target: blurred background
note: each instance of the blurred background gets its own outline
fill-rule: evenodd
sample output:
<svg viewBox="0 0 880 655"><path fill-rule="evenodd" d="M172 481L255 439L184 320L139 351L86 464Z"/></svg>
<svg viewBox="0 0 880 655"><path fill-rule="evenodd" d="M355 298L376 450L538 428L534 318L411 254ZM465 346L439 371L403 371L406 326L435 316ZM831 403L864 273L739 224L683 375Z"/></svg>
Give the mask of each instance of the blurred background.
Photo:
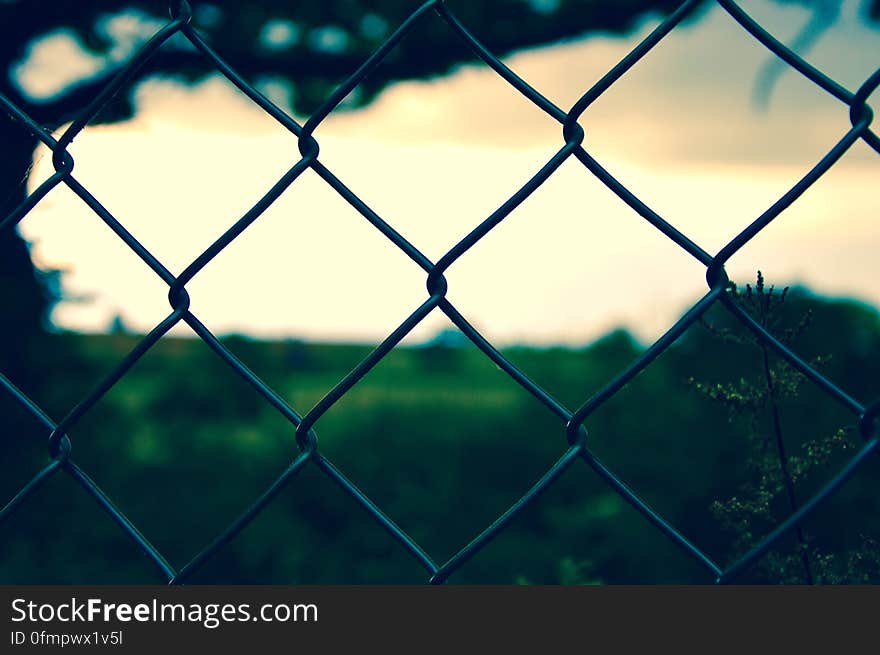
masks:
<svg viewBox="0 0 880 655"><path fill-rule="evenodd" d="M723 311L714 311L586 422L593 449L612 470L721 563L732 561L834 474L859 441L850 416L751 341ZM587 150L640 198L709 252L716 252L801 178L850 128L847 107L777 60L717 5L705 2L582 115ZM449 299L494 345L570 409L576 407L610 381L705 292L705 268L634 213L573 158L519 208L448 270ZM434 557L444 561L519 497L559 457L566 444L561 422L480 353L436 310L315 425L322 451ZM529 179L561 147L561 127L484 66L437 16L428 15L316 131L323 164L434 262ZM262 216L187 285L195 315L302 415L425 300L424 272L309 170ZM179 567L232 521L297 454L292 427L181 324L162 340L70 432L76 460L171 562ZM172 272L178 274L261 197L299 158L296 139L216 72L182 37L173 37L71 145L78 180ZM167 286L74 194L61 184L15 228L0 233L0 371L58 421L168 314ZM840 162L726 265L749 310L854 397L874 401L880 356L880 277L876 276L877 154L859 140ZM577 465L450 581L478 583L696 583L712 581L583 465ZM193 2L194 24L238 72L301 123L418 5L399 1L260 2ZM0 93L58 135L143 43L169 20L164 2L6 2L0 3ZM251 526L198 573L193 582L314 583L423 582L418 564L329 480L307 467ZM502 0L470 3L449 1L448 6L475 35L522 77L565 111L680 3L673 1ZM158 574L94 502L66 476L57 476L0 528L0 582L158 582ZM748 576L752 582L878 582L878 471L870 465ZM870 0L757 0L740 4L766 29L853 91L879 66L880 3ZM0 215L4 217L53 172L50 152L9 116L2 115ZM45 434L19 406L3 395L0 498L9 499L46 463Z"/></svg>

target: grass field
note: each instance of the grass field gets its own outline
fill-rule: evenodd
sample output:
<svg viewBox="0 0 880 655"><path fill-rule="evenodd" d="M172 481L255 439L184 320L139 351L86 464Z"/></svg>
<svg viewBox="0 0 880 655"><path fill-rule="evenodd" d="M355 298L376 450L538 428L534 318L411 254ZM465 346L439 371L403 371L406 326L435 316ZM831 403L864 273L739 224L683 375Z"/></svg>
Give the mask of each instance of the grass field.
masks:
<svg viewBox="0 0 880 655"><path fill-rule="evenodd" d="M562 423L471 345L397 348L316 423L321 451L436 559L444 561L502 512L550 467L566 446ZM74 458L174 565L182 566L256 498L297 454L292 426L197 339L165 338L71 431ZM729 558L731 539L709 512L712 501L730 496L750 476L743 425L693 389L689 378L722 383L755 376L760 358L746 346L725 343L696 326L673 348L587 421L591 449L648 501L722 562ZM712 580L606 486L588 467L578 462L543 497L450 580L463 583L708 582ZM424 582L428 576L416 561L317 469L308 466L261 516L194 578L192 582L315 583ZM158 573L86 494L65 476L57 476L0 529L0 579L4 582L159 582ZM301 414L305 413L369 352L369 346L256 341L230 336L224 343ZM809 355L834 353L826 371L859 397L875 387L880 341L876 311L851 303L821 301L804 296L792 311L809 305L815 313L811 334L798 344ZM617 331L584 348L511 348L505 354L568 407L575 408L637 356L643 346ZM59 418L134 346L137 336L54 334L29 391L51 416ZM808 524L812 535L829 551L846 550L860 534L877 529L876 470L863 473ZM4 409L10 417L0 489L7 499L46 461L42 437L18 409ZM824 396L808 388L782 409L790 448L853 421ZM831 457L825 478L844 457ZM805 481L804 494L822 481Z"/></svg>

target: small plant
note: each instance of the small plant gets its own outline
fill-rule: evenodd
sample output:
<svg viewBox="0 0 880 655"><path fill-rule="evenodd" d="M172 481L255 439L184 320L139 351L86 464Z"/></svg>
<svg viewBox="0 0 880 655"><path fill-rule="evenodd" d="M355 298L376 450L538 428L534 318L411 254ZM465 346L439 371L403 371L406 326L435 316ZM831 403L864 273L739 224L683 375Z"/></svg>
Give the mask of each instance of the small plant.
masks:
<svg viewBox="0 0 880 655"><path fill-rule="evenodd" d="M729 420L743 423L746 427L749 478L732 497L712 503L712 512L723 528L733 536L732 554L735 558L748 551L764 535L800 506L799 490L803 482L827 467L835 454L855 447L852 429L842 428L792 449L791 440L786 438L779 408L799 395L806 378L784 360L772 358L767 345L752 334L719 328L704 320L703 325L718 338L753 347L758 357L761 373L754 379L742 378L734 383L707 383L688 380L696 390L727 409ZM764 581L789 584L856 583L876 580L880 567L880 544L864 536L858 549L847 553L822 552L802 525L793 530L797 546L788 553L770 552L758 566L758 574ZM791 327L784 326L780 308L786 300L788 286L779 293L774 286L767 287L759 270L755 286L747 285L744 291L731 284L730 292L758 323L783 343L789 344L811 326L812 314L809 310ZM829 360L828 356L813 358L811 365L819 367Z"/></svg>
<svg viewBox="0 0 880 655"><path fill-rule="evenodd" d="M587 585L594 586L604 584L603 580L596 573L594 561L587 559L576 559L567 555L557 562L553 584L564 585ZM533 584L526 576L516 576L515 585L529 585Z"/></svg>

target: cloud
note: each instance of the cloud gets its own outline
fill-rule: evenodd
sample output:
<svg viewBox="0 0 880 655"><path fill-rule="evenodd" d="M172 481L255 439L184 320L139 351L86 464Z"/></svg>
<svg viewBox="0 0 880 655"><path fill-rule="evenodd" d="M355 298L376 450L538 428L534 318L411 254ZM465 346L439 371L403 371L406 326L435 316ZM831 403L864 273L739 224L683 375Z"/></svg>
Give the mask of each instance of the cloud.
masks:
<svg viewBox="0 0 880 655"><path fill-rule="evenodd" d="M782 76L769 112L757 113L750 103L755 74L768 54L717 8L692 25L676 31L583 115L587 149L657 211L711 253L719 249L796 182L849 127L845 109L795 74ZM573 159L448 271L449 297L465 315L498 342L583 343L622 323L645 339L656 338L705 289L704 268L639 217ZM385 220L434 262L498 207L561 147L561 128L482 66L464 66L449 78L393 85L366 109L332 114L318 129L322 161ZM156 79L139 87L137 116L129 123L88 128L73 145L77 177L176 275L263 195L299 158L295 139L218 77L191 88ZM188 285L196 312L214 331L372 342L385 337L426 299L424 272L309 170L263 216ZM873 273L877 241L874 223L880 204L873 189L880 160L859 143L842 162L729 263L733 279L748 281L760 267L772 282L803 281L823 292L855 294L880 303L880 278ZM21 224L37 260L47 266L70 266L63 283L70 294L93 296L91 303L61 303L53 317L61 326L102 330L118 311L130 326L147 331L169 312L166 286L70 192L58 188ZM633 46L637 35L629 38L599 37L521 53L509 59L511 66L565 108ZM878 52L878 32L862 26L849 10L816 45L814 60L849 82L871 71L862 51ZM768 5L760 18L786 38L796 30L803 10ZM449 324L437 311L413 335L418 341ZM51 172L50 157L43 156L30 183L34 185Z"/></svg>

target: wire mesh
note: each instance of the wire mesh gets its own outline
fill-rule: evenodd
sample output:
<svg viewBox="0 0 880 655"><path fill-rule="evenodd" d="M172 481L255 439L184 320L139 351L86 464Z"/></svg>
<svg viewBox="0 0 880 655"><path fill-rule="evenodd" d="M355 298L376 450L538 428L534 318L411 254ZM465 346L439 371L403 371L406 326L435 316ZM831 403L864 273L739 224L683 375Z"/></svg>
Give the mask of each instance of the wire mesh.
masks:
<svg viewBox="0 0 880 655"><path fill-rule="evenodd" d="M851 128L798 182L713 256L649 207L602 166L583 145L585 133L579 121L585 110L690 14L703 0L685 1L565 112L496 58L440 0L429 0L416 9L384 42L302 125L256 90L209 45L192 25L192 8L186 0L169 2L170 20L141 47L57 139L2 94L0 104L22 126L51 150L54 172L0 223L0 230L12 230L55 187L64 183L169 287L170 314L141 340L94 389L57 423L1 373L0 386L42 424L48 434L49 462L0 511L0 522L26 508L28 499L52 476L65 473L82 486L172 585L184 582L228 544L308 465L321 470L425 568L430 583L442 584L492 540L566 470L580 459L659 531L696 561L717 584L735 581L845 483L879 446L875 425L880 403L866 404L854 398L766 330L734 300L724 263L769 225L861 139L880 155L880 139L870 128L873 114L866 100L880 84L880 68L852 93L782 44L732 0L715 0L744 30L781 60L848 108ZM590 416L665 351L712 306L719 303L769 348L857 418L863 443L854 456L816 493L737 560L723 567L642 499L592 453L585 424ZM709 291L643 353L605 387L574 409L565 407L503 355L448 300L445 272L572 157L650 224L704 266ZM508 509L445 562L437 562L321 452L314 425L434 309L440 309L485 356L559 418L567 439L555 464ZM441 20L486 65L562 127L562 146L527 182L435 263L380 217L320 161L315 130L420 21ZM305 414L301 414L230 352L192 312L186 285L275 202L309 168L426 273L427 299ZM299 452L283 473L232 523L182 567L176 569L74 461L68 432L176 323L185 323L238 375L294 426ZM73 140L171 37L180 34L216 69L296 138L301 156L256 204L176 277L116 219L73 175L74 161L68 149Z"/></svg>

